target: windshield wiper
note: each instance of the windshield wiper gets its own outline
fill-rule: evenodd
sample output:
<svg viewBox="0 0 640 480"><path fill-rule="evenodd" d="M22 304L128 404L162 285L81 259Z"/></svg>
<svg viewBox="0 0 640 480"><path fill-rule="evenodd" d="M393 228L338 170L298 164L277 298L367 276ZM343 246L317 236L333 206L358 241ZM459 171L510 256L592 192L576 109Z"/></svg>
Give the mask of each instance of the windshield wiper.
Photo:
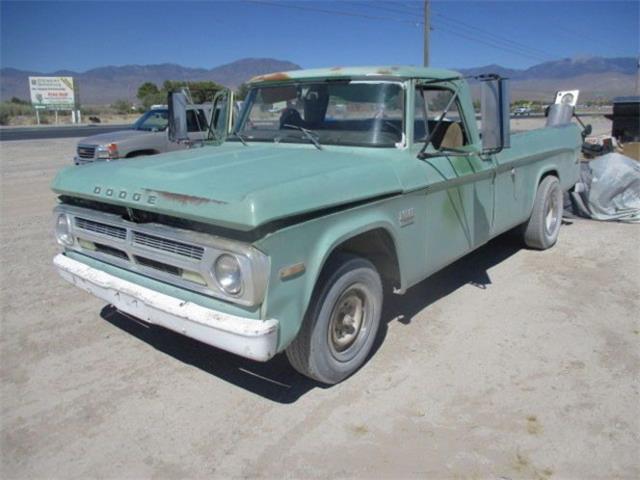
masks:
<svg viewBox="0 0 640 480"><path fill-rule="evenodd" d="M283 127L291 128L296 129L302 132L305 136L307 138L312 142L317 149L322 150L324 149L319 142L317 133L302 127L296 125L288 124L283 124Z"/></svg>
<svg viewBox="0 0 640 480"><path fill-rule="evenodd" d="M230 133L230 136L238 138L244 146L249 146L248 142L245 139L243 135L236 131L234 131Z"/></svg>

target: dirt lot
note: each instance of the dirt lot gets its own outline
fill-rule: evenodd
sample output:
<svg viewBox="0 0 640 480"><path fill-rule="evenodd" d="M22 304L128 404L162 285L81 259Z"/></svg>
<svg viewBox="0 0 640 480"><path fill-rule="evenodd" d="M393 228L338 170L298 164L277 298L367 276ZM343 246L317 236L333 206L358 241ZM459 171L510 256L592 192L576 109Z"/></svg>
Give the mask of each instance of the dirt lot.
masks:
<svg viewBox="0 0 640 480"><path fill-rule="evenodd" d="M1 478L247 477L330 478L341 477L497 478L640 478L640 352L640 227L578 220L564 225L558 246L546 252L526 251L509 238L500 238L399 297L388 298L384 315L383 341L368 365L341 385L327 389L295 374L282 356L266 364L255 364L168 332L138 324L57 278L50 261L56 251L51 235L50 213L56 199L47 187L57 168L69 164L76 139L2 143L1 147L2 313L0 348L1 413Z"/></svg>

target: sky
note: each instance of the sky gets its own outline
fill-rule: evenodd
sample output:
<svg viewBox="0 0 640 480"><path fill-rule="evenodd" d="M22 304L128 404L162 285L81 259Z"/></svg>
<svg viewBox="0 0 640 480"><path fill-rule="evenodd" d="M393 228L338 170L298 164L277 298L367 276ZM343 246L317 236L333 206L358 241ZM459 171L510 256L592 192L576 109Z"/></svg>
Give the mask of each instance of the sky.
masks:
<svg viewBox="0 0 640 480"><path fill-rule="evenodd" d="M249 0L184 2L82 1L0 1L0 66L47 73L59 70L83 71L107 65L174 63L184 66L210 68L246 57L265 57L291 61L305 68L344 65L423 64L423 1L326 0L322 1ZM465 68L493 64L514 68L525 68L545 61L571 57L603 56L607 57L638 56L640 49L640 1L434 1L431 6L430 64L436 67Z"/></svg>

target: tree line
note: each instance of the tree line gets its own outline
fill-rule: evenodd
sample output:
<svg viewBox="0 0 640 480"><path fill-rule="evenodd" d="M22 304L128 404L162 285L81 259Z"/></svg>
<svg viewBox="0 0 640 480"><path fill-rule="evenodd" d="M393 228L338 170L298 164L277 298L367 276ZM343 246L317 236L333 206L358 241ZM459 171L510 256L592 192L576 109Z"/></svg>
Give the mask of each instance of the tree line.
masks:
<svg viewBox="0 0 640 480"><path fill-rule="evenodd" d="M213 81L180 81L168 80L163 83L161 87L152 82L145 82L138 88L137 97L146 111L154 104L166 104L168 93L187 87L195 104L211 102L217 92L226 88L226 87ZM239 87L237 93L240 98L243 98L247 89L245 83Z"/></svg>

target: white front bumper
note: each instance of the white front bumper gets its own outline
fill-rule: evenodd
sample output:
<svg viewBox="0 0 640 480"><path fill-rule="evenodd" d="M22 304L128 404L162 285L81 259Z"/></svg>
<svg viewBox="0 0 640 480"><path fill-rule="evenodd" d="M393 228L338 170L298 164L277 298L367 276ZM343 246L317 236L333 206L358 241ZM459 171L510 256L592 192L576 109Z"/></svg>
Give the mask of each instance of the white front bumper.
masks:
<svg viewBox="0 0 640 480"><path fill-rule="evenodd" d="M149 323L161 326L208 344L253 360L266 361L275 355L277 346L279 321L275 320L259 320L231 315L212 310L147 288L119 278L70 258L59 253L54 259L54 263L61 277L78 287L108 302L118 309Z"/></svg>

